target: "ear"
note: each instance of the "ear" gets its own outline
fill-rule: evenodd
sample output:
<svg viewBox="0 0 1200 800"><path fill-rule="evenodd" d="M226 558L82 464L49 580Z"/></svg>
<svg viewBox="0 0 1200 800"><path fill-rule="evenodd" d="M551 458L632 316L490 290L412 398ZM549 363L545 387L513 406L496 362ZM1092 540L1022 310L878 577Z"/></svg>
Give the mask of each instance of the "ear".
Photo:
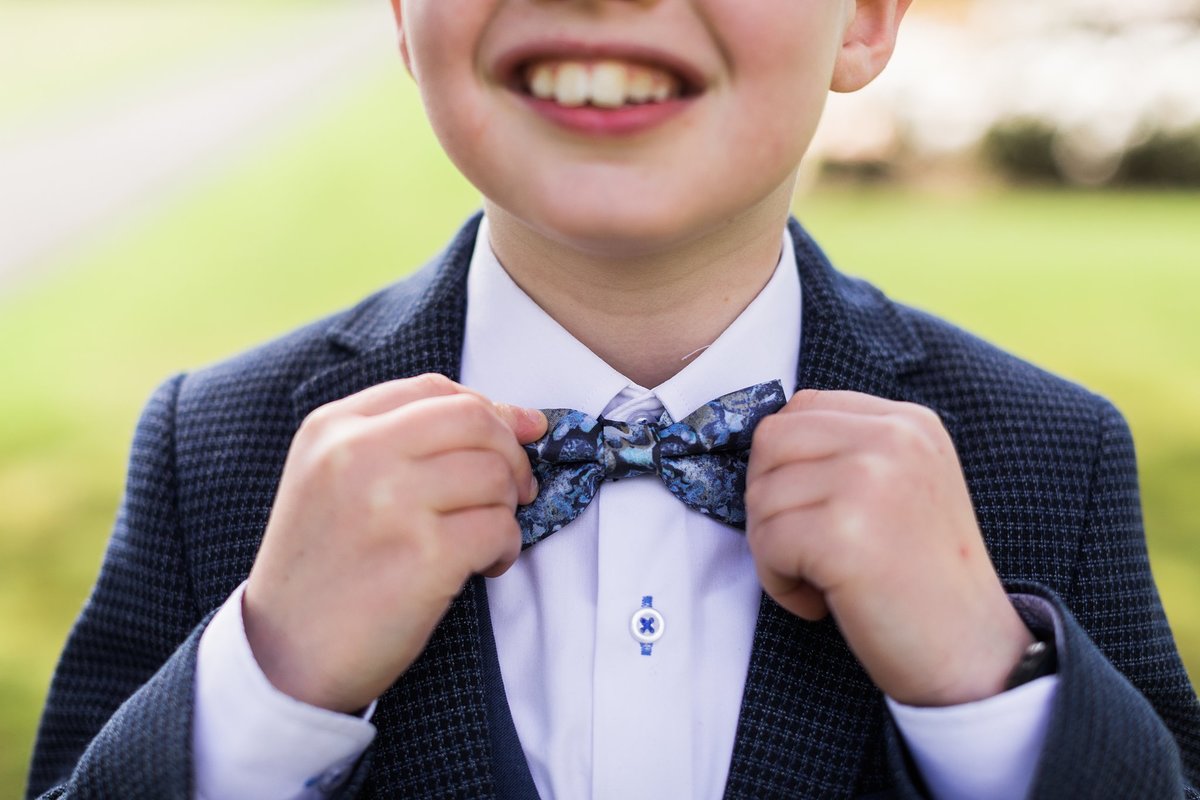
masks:
<svg viewBox="0 0 1200 800"><path fill-rule="evenodd" d="M410 55L403 22L402 0L390 0L393 10L396 23L399 49L406 68L411 76L412 72L412 67Z"/></svg>
<svg viewBox="0 0 1200 800"><path fill-rule="evenodd" d="M899 25L912 0L849 0L854 6L854 11L845 28L842 46L835 65L831 89L837 92L852 92L861 89L877 77L889 61L893 52Z"/></svg>

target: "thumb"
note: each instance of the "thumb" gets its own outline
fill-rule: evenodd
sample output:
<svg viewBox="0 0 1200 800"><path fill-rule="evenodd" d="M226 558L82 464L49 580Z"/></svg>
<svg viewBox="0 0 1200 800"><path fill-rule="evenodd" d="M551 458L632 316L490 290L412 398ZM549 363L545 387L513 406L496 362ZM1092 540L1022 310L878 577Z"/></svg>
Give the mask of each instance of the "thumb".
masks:
<svg viewBox="0 0 1200 800"><path fill-rule="evenodd" d="M545 416L540 410L511 405L504 403L494 403L497 413L513 432L519 443L526 444L541 438L547 431L547 421Z"/></svg>

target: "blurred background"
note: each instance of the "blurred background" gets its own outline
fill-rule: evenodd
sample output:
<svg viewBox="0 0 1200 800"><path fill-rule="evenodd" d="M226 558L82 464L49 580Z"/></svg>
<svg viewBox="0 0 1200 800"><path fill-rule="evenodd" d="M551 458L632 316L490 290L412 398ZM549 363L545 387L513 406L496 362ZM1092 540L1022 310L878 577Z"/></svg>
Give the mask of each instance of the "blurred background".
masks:
<svg viewBox="0 0 1200 800"><path fill-rule="evenodd" d="M98 568L121 489L127 446L140 406L158 382L178 371L204 365L350 303L433 255L479 201L440 153L397 56L387 3L370 1L0 0L0 798L19 797L39 712L58 651ZM805 172L795 209L843 270L869 278L899 299L935 312L1111 398L1128 416L1138 444L1152 564L1192 680L1200 677L1200 313L1200 0L918 0L889 73L858 96L834 97Z"/></svg>

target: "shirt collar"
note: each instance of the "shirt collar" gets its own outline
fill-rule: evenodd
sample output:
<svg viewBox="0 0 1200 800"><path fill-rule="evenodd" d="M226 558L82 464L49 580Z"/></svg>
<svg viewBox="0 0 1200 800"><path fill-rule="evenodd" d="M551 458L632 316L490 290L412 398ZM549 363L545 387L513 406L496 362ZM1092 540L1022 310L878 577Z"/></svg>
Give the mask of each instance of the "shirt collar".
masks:
<svg viewBox="0 0 1200 800"><path fill-rule="evenodd" d="M554 320L514 283L491 250L486 217L480 226L467 280L467 306L462 369L462 382L493 399L529 407L576 409L598 417L619 394L640 395L646 391L603 361ZM715 397L762 382L779 380L790 399L795 387L800 344L801 290L792 239L783 234L780 261L767 285L719 337L680 372L652 390L672 418L679 421Z"/></svg>

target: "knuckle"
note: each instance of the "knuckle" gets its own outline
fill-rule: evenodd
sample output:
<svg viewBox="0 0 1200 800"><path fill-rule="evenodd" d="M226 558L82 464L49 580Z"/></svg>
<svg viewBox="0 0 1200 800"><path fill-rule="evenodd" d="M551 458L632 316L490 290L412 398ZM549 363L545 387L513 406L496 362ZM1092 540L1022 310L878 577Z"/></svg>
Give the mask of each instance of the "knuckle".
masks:
<svg viewBox="0 0 1200 800"><path fill-rule="evenodd" d="M367 512L377 518L381 517L385 519L407 506L406 497L401 485L389 476L379 475L372 475L362 482L362 501Z"/></svg>
<svg viewBox="0 0 1200 800"><path fill-rule="evenodd" d="M757 562L776 571L783 569L793 559L796 548L790 535L790 521L787 514L779 514L756 526L755 536L749 543L752 555Z"/></svg>
<svg viewBox="0 0 1200 800"><path fill-rule="evenodd" d="M757 557L765 551L776 536L778 527L778 516L763 520L754 519L747 525L747 540L751 550Z"/></svg>
<svg viewBox="0 0 1200 800"><path fill-rule="evenodd" d="M904 415L893 415L884 419L883 438L886 448L893 453L903 453L922 445L924 437L918 426L908 417Z"/></svg>
<svg viewBox="0 0 1200 800"><path fill-rule="evenodd" d="M318 407L307 414L300 424L297 435L307 437L319 435L336 421L339 415L338 400Z"/></svg>
<svg viewBox="0 0 1200 800"><path fill-rule="evenodd" d="M330 424L326 424L307 438L303 458L307 471L326 478L335 478L350 470L358 457L358 447L354 436L339 427Z"/></svg>
<svg viewBox="0 0 1200 800"><path fill-rule="evenodd" d="M494 412L486 402L474 395L460 394L452 398L458 423L468 431L472 438L483 438L494 429L495 418Z"/></svg>
<svg viewBox="0 0 1200 800"><path fill-rule="evenodd" d="M497 454L488 453L481 457L475 467L475 474L474 479L488 498L507 498L513 488L513 479L507 463Z"/></svg>
<svg viewBox="0 0 1200 800"><path fill-rule="evenodd" d="M921 405L909 403L904 405L906 417L915 437L919 438L928 446L935 443L946 435L945 428L940 417L933 410Z"/></svg>
<svg viewBox="0 0 1200 800"><path fill-rule="evenodd" d="M456 385L449 378L439 373L425 373L409 379L420 389L430 394L443 394L454 391Z"/></svg>
<svg viewBox="0 0 1200 800"><path fill-rule="evenodd" d="M491 513L489 528L493 534L497 550L503 558L514 559L520 554L521 542L521 532L515 518L511 512L504 508L490 509Z"/></svg>
<svg viewBox="0 0 1200 800"><path fill-rule="evenodd" d="M814 405L818 400L822 391L812 388L806 388L796 391L788 405L798 409L808 408Z"/></svg>
<svg viewBox="0 0 1200 800"><path fill-rule="evenodd" d="M404 557L409 563L425 566L443 566L446 562L444 550L444 538L439 524L431 522L428 526L423 526L405 539L403 547Z"/></svg>
<svg viewBox="0 0 1200 800"><path fill-rule="evenodd" d="M873 526L872 513L867 504L842 498L831 505L831 518L834 522L829 529L828 543L832 549L855 548L858 544L870 541L869 533Z"/></svg>
<svg viewBox="0 0 1200 800"><path fill-rule="evenodd" d="M783 419L777 415L771 415L761 420L758 424L753 433L752 442L753 446L762 446L769 442L778 436L782 430Z"/></svg>
<svg viewBox="0 0 1200 800"><path fill-rule="evenodd" d="M905 403L901 405L913 420L925 430L939 430L943 428L941 418L933 410L926 406L915 403Z"/></svg>
<svg viewBox="0 0 1200 800"><path fill-rule="evenodd" d="M892 476L891 461L887 458L873 452L863 452L850 459L848 467L851 487L869 487L873 489L887 483Z"/></svg>
<svg viewBox="0 0 1200 800"><path fill-rule="evenodd" d="M769 461L776 452L789 426L790 420L786 419L779 415L772 415L760 421L754 431L751 442L751 457L757 461Z"/></svg>
<svg viewBox="0 0 1200 800"><path fill-rule="evenodd" d="M748 480L744 494L744 500L747 513L760 513L766 509L771 496L770 476L764 475L752 480Z"/></svg>

